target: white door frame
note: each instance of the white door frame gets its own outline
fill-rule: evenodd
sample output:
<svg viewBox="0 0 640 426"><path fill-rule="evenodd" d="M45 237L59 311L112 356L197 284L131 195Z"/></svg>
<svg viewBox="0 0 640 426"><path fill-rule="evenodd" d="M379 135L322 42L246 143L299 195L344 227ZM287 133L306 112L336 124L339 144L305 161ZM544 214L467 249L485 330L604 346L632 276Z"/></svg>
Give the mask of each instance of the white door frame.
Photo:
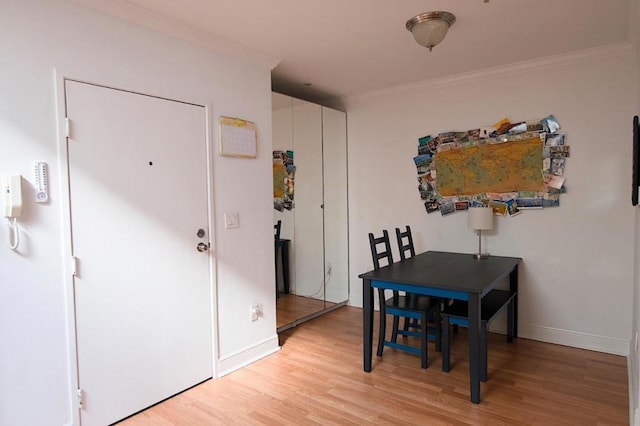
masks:
<svg viewBox="0 0 640 426"><path fill-rule="evenodd" d="M213 122L211 116L212 102L198 102L173 99L142 91L121 88L104 82L96 83L105 78L93 78L71 77L72 73L54 68L57 129L60 190L59 196L62 222L61 227L63 245L61 262L64 284L65 309L67 328L68 363L69 375L69 405L71 409L73 425L80 425L80 403L77 393L79 381L78 373L77 344L75 317L73 270L71 227L71 208L70 204L69 167L67 152L67 138L65 82L68 80L165 99L173 101L195 104L204 107L206 119L206 151L207 201L209 212L207 222L212 249L208 250L211 303L212 379L219 377L219 364L217 282L216 259L214 255L216 237L214 215L213 178L213 147L212 137Z"/></svg>

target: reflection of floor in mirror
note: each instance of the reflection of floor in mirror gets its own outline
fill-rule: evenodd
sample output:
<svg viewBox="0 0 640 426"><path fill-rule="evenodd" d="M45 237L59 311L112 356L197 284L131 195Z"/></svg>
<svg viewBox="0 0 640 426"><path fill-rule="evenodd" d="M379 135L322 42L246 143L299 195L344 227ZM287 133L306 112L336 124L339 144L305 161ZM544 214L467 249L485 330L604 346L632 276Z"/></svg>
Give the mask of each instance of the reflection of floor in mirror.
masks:
<svg viewBox="0 0 640 426"><path fill-rule="evenodd" d="M277 328L293 322L298 319L302 318L332 306L336 304L312 298L300 296L293 294L285 294L281 293L277 299L276 305L277 315Z"/></svg>

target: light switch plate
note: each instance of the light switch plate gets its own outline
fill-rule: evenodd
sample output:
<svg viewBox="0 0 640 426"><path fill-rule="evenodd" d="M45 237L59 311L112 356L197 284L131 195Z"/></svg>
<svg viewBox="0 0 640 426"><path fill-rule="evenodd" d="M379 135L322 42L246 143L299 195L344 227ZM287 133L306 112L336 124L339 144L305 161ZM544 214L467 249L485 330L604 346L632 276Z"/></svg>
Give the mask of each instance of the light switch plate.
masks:
<svg viewBox="0 0 640 426"><path fill-rule="evenodd" d="M225 213L224 216L225 224L225 228L227 229L231 229L238 228L239 226L239 217L238 213Z"/></svg>

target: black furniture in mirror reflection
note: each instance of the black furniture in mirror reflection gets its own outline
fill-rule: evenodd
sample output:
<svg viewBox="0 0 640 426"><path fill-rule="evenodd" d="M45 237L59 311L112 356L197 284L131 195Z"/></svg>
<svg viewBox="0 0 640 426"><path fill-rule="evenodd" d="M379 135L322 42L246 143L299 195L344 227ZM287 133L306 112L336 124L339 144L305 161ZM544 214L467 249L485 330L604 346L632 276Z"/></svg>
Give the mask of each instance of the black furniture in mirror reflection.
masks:
<svg viewBox="0 0 640 426"><path fill-rule="evenodd" d="M278 282L278 261L277 263L278 255L278 247L280 238L281 228L282 223L279 219L274 226L274 254L275 276L275 286L276 298L279 297Z"/></svg>
<svg viewBox="0 0 640 426"><path fill-rule="evenodd" d="M274 226L274 235L275 275L276 297L279 297L279 283L278 276L279 264L281 267L282 272L281 272L283 287L283 291L286 295L290 292L289 275L289 250L290 240L280 238L282 223L279 219ZM278 262L278 257L280 257L280 262Z"/></svg>

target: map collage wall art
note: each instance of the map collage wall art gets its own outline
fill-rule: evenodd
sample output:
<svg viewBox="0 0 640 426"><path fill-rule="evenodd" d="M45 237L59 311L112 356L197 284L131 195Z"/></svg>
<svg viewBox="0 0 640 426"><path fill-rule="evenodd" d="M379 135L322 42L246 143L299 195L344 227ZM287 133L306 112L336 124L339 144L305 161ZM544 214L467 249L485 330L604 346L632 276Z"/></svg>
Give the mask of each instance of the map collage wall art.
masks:
<svg viewBox="0 0 640 426"><path fill-rule="evenodd" d="M473 207L492 207L496 215L513 216L526 209L538 209L559 206L560 195L566 192L564 170L570 152L565 133L559 133L560 125L552 114L538 121L512 123L506 118L490 127L483 127L466 131L441 133L434 137L430 135L418 138L418 154L414 159L418 175L418 189L427 213L438 211L444 216Z"/></svg>

